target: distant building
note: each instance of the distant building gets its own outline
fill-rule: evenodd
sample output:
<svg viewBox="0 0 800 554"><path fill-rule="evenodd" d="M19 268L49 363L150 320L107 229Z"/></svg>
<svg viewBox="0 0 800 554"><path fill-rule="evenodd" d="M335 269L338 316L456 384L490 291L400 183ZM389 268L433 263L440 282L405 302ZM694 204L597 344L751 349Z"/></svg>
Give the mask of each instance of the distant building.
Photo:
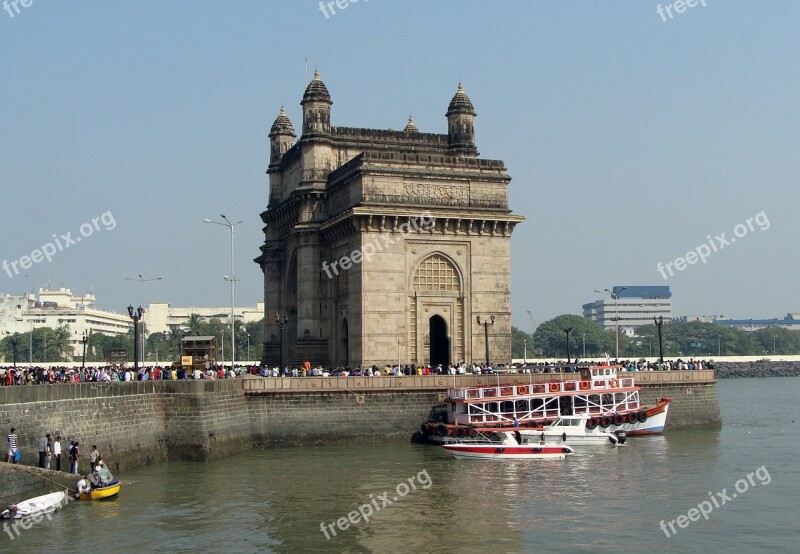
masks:
<svg viewBox="0 0 800 554"><path fill-rule="evenodd" d="M668 286L615 286L608 298L599 299L583 305L583 316L587 319L598 322L606 329L614 329L618 321L620 330L628 334L632 334L633 328L653 323L653 318L662 317L665 322L672 321L671 302L671 293Z"/></svg>
<svg viewBox="0 0 800 554"><path fill-rule="evenodd" d="M224 324L230 325L230 317L231 311L230 307L173 307L168 303L152 303L145 309L144 320L148 334L159 332L166 333L173 329L185 328L192 314L197 314L205 323L214 317ZM234 307L234 316L238 324L260 321L264 316L264 302L259 302L253 307Z"/></svg>
<svg viewBox="0 0 800 554"><path fill-rule="evenodd" d="M107 335L117 335L126 334L133 324L128 316L95 308L96 297L91 294L76 297L70 289L61 288L57 290L39 290L38 299L33 293L20 296L0 295L0 334L29 333L35 328L46 327L54 329L63 326L68 326L70 333L69 343L72 348L72 356L76 357L82 354L82 333L101 333Z"/></svg>
<svg viewBox="0 0 800 554"><path fill-rule="evenodd" d="M715 319L713 323L741 329L747 331L754 331L770 327L781 327L794 330L800 330L800 313L789 313L786 317L779 319Z"/></svg>

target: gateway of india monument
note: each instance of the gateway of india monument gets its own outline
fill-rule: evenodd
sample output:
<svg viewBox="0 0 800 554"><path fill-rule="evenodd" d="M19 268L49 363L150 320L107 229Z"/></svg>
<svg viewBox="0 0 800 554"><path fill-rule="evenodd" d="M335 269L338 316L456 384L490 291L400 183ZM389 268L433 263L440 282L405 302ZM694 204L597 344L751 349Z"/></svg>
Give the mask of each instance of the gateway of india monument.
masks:
<svg viewBox="0 0 800 554"><path fill-rule="evenodd" d="M502 161L479 159L475 138L475 109L460 83L447 109L447 134L420 133L411 117L403 131L331 126L331 97L317 70L302 97L302 132L299 140L283 106L270 131L269 202L263 214L265 240L255 261L264 273L265 328L263 364L300 364L307 360L314 365L355 366L397 364L439 364L485 362L487 331L492 363L508 363L511 356L510 239L513 228L525 218L509 211L508 188L511 179Z"/></svg>

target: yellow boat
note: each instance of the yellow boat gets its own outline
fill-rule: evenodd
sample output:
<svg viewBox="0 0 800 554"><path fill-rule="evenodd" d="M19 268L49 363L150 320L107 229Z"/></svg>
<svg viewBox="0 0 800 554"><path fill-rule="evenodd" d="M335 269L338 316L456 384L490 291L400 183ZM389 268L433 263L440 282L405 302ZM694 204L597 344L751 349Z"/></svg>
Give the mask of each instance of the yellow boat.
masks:
<svg viewBox="0 0 800 554"><path fill-rule="evenodd" d="M118 481L114 481L103 487L95 488L88 493L80 493L80 500L94 500L103 499L115 496L118 494L121 488L121 483Z"/></svg>

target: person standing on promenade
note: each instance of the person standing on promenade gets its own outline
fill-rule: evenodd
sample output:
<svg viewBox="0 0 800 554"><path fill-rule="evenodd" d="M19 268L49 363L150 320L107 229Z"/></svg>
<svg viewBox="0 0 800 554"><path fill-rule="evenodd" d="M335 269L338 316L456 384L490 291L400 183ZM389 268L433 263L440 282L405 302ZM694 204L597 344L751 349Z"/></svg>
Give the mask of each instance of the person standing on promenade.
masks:
<svg viewBox="0 0 800 554"><path fill-rule="evenodd" d="M90 462L90 467L92 472L96 471L95 470L98 459L101 456L97 449L96 445L92 445L89 456Z"/></svg>
<svg viewBox="0 0 800 554"><path fill-rule="evenodd" d="M61 437L62 436L58 435L52 445L52 455L55 460L56 471L61 471Z"/></svg>
<svg viewBox="0 0 800 554"><path fill-rule="evenodd" d="M79 441L74 441L71 445L69 455L70 453L71 471L72 474L78 474L78 464L80 455L79 448Z"/></svg>
<svg viewBox="0 0 800 554"><path fill-rule="evenodd" d="M45 466L47 446L50 439L50 435L49 432L46 436L39 439L38 446L39 459L38 468L44 468Z"/></svg>
<svg viewBox="0 0 800 554"><path fill-rule="evenodd" d="M10 433L7 437L8 445L6 463L16 463L15 457L17 452L17 440L16 429L12 427L10 430Z"/></svg>

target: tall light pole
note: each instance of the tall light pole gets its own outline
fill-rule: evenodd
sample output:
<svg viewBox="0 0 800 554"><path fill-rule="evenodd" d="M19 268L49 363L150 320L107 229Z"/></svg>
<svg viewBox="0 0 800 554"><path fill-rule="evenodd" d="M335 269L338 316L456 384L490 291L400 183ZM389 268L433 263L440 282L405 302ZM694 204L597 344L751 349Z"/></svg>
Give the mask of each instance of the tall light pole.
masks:
<svg viewBox="0 0 800 554"><path fill-rule="evenodd" d="M144 297L144 286L145 282L161 280L161 277L149 278L144 278L142 274L137 275L139 276L133 278L125 277L125 280L138 281L141 283L141 301L140 306L145 306ZM139 356L142 361L144 361L144 345L145 341L144 330L143 328L142 336L142 340L140 344L140 349Z"/></svg>
<svg viewBox="0 0 800 554"><path fill-rule="evenodd" d="M567 365L568 363L569 365L571 357L570 352L569 337L569 333L574 329L571 327L563 329L566 335L566 339L567 361Z"/></svg>
<svg viewBox="0 0 800 554"><path fill-rule="evenodd" d="M247 360L249 363L250 359L250 337L251 337L250 333L247 333Z"/></svg>
<svg viewBox="0 0 800 554"><path fill-rule="evenodd" d="M524 356L523 365L527 365L527 339L523 339L524 347Z"/></svg>
<svg viewBox="0 0 800 554"><path fill-rule="evenodd" d="M279 326L280 330L280 340L279 347L280 351L279 354L280 370L279 375L282 375L284 368L284 353L283 342L284 331L288 323L288 315L284 314L283 318L281 318L280 314L276 312L276 317L275 315L276 322Z"/></svg>
<svg viewBox="0 0 800 554"><path fill-rule="evenodd" d="M718 356L721 356L721 335L718 335Z"/></svg>
<svg viewBox="0 0 800 554"><path fill-rule="evenodd" d="M654 317L653 319L658 331L659 341L659 353L660 363L663 363L664 359L663 358L663 345L662 336L663 316L659 316L658 318Z"/></svg>
<svg viewBox="0 0 800 554"><path fill-rule="evenodd" d="M203 222L215 224L227 227L230 231L231 251L231 276L225 279L231 282L231 368L233 371L235 360L235 318L234 314L235 300L235 281L236 283L234 260L234 230L235 226L241 224L241 220L235 223L231 223L224 213L220 215L224 222L215 221L210 219L204 219Z"/></svg>
<svg viewBox="0 0 800 554"><path fill-rule="evenodd" d="M86 352L88 340L88 335L86 330L84 330L84 332L82 336L83 352L82 359L82 369L86 368L85 367L86 356Z"/></svg>
<svg viewBox="0 0 800 554"><path fill-rule="evenodd" d="M777 354L776 349L776 343L777 335L773 335L773 350L772 354L775 355Z"/></svg>
<svg viewBox="0 0 800 554"><path fill-rule="evenodd" d="M138 356L139 350L139 323L145 311L140 305L135 311L133 305L129 305L127 309L130 317L134 324L134 369L138 374L139 360Z"/></svg>
<svg viewBox="0 0 800 554"><path fill-rule="evenodd" d="M616 344L615 359L619 361L619 324L618 301L619 294L629 287L624 286L617 288L616 292L608 288L601 290L594 290L598 293L608 293L614 301L615 323L615 340Z"/></svg>
<svg viewBox="0 0 800 554"><path fill-rule="evenodd" d="M481 318L478 314L476 317L478 325L483 325L484 329L485 339L485 348L486 362L487 368L490 364L489 346L488 333L488 325L494 325L496 319L494 315L490 315L489 320L485 320L482 324Z"/></svg>

